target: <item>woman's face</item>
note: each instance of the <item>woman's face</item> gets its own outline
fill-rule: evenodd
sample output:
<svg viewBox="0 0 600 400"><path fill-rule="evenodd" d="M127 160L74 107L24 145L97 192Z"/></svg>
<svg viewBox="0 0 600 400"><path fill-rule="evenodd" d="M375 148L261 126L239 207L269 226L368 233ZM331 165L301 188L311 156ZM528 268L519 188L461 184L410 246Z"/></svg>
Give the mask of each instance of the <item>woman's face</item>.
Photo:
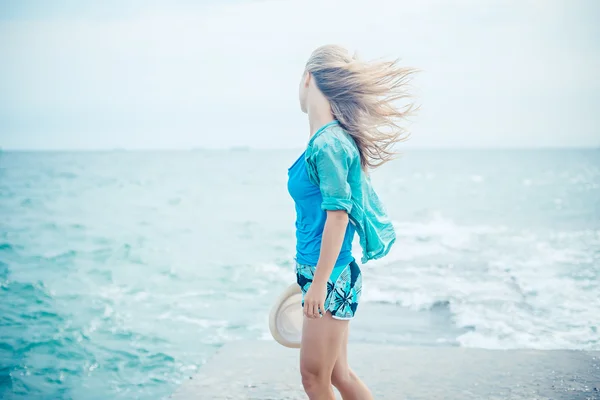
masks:
<svg viewBox="0 0 600 400"><path fill-rule="evenodd" d="M310 79L310 75L311 74L306 71L305 71L302 76L299 87L299 95L300 107L302 112L307 113L307 104L308 90Z"/></svg>

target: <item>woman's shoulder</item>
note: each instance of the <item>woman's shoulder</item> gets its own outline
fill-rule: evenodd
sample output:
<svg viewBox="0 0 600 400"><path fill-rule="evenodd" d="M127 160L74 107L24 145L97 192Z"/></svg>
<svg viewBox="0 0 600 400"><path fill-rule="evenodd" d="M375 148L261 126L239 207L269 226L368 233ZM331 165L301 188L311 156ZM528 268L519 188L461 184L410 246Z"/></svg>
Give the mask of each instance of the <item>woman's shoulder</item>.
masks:
<svg viewBox="0 0 600 400"><path fill-rule="evenodd" d="M312 140L308 147L307 152L311 154L319 152L324 152L341 153L339 154L345 153L350 156L354 157L359 155L358 150L353 138L338 124L329 127L324 130L316 137Z"/></svg>

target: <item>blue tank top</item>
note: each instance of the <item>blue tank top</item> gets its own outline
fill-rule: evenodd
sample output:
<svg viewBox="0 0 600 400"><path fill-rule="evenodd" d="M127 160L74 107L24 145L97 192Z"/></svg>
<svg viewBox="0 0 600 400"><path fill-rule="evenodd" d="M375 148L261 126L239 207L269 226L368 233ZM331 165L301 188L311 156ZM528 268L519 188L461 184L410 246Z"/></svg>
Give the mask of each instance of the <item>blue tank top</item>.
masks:
<svg viewBox="0 0 600 400"><path fill-rule="evenodd" d="M309 180L304 152L288 170L288 190L295 203L296 215L296 260L299 264L316 266L319 259L322 237L327 214L321 207L323 199L320 188ZM345 266L355 260L352 254L352 243L355 231L354 226L349 222L342 246L335 267Z"/></svg>

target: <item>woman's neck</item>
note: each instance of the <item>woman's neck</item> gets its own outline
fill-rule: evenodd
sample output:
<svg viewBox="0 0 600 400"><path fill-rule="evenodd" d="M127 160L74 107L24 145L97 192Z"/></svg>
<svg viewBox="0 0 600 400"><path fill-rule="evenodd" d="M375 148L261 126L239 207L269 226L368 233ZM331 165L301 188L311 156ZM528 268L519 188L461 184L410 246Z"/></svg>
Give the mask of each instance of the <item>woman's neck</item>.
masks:
<svg viewBox="0 0 600 400"><path fill-rule="evenodd" d="M328 103L327 104L323 104L319 107L309 107L308 111L310 134L311 138L320 128L329 123L335 120L330 107Z"/></svg>

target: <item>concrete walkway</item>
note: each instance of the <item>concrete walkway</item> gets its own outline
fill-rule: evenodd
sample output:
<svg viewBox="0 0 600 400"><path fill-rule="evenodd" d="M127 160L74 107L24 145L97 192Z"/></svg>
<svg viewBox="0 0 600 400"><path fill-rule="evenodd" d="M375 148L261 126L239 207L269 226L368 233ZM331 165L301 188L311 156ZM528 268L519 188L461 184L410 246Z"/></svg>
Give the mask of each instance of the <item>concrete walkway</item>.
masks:
<svg viewBox="0 0 600 400"><path fill-rule="evenodd" d="M530 350L489 350L452 347L414 347L406 348L350 343L350 362L354 369L370 387L376 399L405 400L502 400L531 400L535 399L594 400L600 399L600 352L590 352L559 350L544 351ZM194 376L186 382L170 397L175 400L220 399L292 400L307 398L301 388L298 364L298 351L284 348L274 342L266 341L233 342L226 345Z"/></svg>

